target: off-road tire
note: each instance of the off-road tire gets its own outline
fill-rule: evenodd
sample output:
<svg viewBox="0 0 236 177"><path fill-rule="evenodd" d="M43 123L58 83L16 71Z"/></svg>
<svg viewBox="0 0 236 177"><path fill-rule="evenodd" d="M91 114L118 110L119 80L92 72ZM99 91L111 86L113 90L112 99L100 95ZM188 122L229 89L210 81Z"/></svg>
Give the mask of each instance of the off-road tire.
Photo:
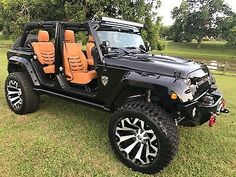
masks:
<svg viewBox="0 0 236 177"><path fill-rule="evenodd" d="M27 37L26 41L25 39L24 47L32 48L31 44L32 42L36 42L37 40L37 35L29 34ZM21 38L17 38L14 44L13 45L12 49L15 50L17 50L20 46L20 42Z"/></svg>
<svg viewBox="0 0 236 177"><path fill-rule="evenodd" d="M28 76L25 73L21 72L13 72L15 73L10 73L6 79L5 84L5 95L9 106L11 110L17 114L21 114L20 115L24 114L31 113L37 110L39 106L40 100L40 94L33 90L33 86L32 82ZM22 100L19 105L15 106L13 105L15 104L10 101L11 98L17 97L17 93L16 95L12 94L10 96L9 92L10 94L9 90L13 91L15 90L8 87L12 85L12 82L15 86L17 85L20 91L20 96Z"/></svg>
<svg viewBox="0 0 236 177"><path fill-rule="evenodd" d="M149 174L153 174L161 171L171 162L175 155L178 149L179 141L178 137L177 128L175 124L173 119L171 118L170 114L160 107L148 102L144 101L136 101L134 102L130 102L123 105L112 115L109 126L109 131L108 129L110 143L114 151L117 156L127 167L131 168L136 171ZM155 134L159 140L159 147L158 156L154 160L149 163L145 165L140 165L133 162L125 156L119 148L117 142L117 138L115 132L118 122L124 118L128 117L136 117L149 125L153 130Z"/></svg>
<svg viewBox="0 0 236 177"><path fill-rule="evenodd" d="M17 50L20 46L20 42L21 38L17 38L14 44L13 45L12 49L15 50Z"/></svg>

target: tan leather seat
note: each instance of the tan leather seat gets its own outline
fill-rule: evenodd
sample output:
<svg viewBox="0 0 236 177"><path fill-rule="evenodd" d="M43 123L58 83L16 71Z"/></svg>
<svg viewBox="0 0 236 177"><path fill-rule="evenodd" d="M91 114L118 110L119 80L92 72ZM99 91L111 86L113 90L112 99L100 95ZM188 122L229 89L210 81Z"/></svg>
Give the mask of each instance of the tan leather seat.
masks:
<svg viewBox="0 0 236 177"><path fill-rule="evenodd" d="M92 48L95 47L94 40L92 36L90 34L87 45L86 46L86 52L88 60L89 65L94 65L94 62L92 54Z"/></svg>
<svg viewBox="0 0 236 177"><path fill-rule="evenodd" d="M55 60L55 51L53 42L50 42L49 39L49 35L47 31L40 30L38 33L38 42L33 42L32 45L33 48L35 53L37 56L38 61L44 66L43 69L45 73L46 74L50 74L55 73L55 64L54 66Z"/></svg>
<svg viewBox="0 0 236 177"><path fill-rule="evenodd" d="M64 62L65 74L67 78L71 83L82 84L87 84L97 77L97 74L95 70L88 71L88 62L83 52L82 51L82 46L79 44L75 42L75 38L74 33L72 30L65 30L64 37L63 52L64 50Z"/></svg>

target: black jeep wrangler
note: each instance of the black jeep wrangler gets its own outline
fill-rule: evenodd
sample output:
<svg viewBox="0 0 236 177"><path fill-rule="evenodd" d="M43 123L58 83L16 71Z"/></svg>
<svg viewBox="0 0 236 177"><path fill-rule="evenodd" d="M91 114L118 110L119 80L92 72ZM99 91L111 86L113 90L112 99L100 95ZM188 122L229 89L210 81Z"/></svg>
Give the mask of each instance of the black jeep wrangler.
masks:
<svg viewBox="0 0 236 177"><path fill-rule="evenodd" d="M225 101L217 89L214 79L206 66L202 64L189 60L161 55L150 55L148 42L144 42L140 34L143 27L142 24L104 17L96 22L91 20L83 23L59 22L49 22L29 23L25 25L23 34L16 42L13 47L7 54L9 75L6 80L5 87L6 98L11 110L18 114L26 114L36 111L39 106L41 93L67 99L112 113L109 126L109 140L114 151L120 160L130 168L145 173L155 173L160 171L170 163L177 151L179 143L177 129L178 124L189 126L201 125L209 121L209 125L214 125L216 116L221 112L229 112L224 108Z"/></svg>

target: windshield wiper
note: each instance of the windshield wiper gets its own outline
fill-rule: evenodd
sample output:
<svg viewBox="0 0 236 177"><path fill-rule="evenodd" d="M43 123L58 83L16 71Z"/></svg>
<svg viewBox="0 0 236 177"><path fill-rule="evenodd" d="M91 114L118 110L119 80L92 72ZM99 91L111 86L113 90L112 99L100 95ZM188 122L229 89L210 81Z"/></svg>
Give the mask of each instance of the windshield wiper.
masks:
<svg viewBox="0 0 236 177"><path fill-rule="evenodd" d="M143 53L146 53L146 51L140 47L124 47L127 49L131 49L138 50ZM133 51L132 53L134 53Z"/></svg>
<svg viewBox="0 0 236 177"><path fill-rule="evenodd" d="M129 54L131 53L126 50L122 48L116 47L111 47L111 49L123 51L125 54Z"/></svg>

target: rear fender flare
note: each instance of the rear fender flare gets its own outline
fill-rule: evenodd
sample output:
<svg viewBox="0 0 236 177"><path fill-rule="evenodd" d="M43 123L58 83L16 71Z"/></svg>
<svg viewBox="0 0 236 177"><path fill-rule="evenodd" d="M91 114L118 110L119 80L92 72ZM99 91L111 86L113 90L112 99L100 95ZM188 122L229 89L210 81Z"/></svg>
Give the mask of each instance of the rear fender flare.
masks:
<svg viewBox="0 0 236 177"><path fill-rule="evenodd" d="M14 72L12 69L13 68L18 67L22 68L25 72L27 72L31 79L33 84L35 85L33 86L40 86L40 83L37 77L30 61L27 59L21 57L15 56L13 56L9 58L8 67L8 71L9 73Z"/></svg>

